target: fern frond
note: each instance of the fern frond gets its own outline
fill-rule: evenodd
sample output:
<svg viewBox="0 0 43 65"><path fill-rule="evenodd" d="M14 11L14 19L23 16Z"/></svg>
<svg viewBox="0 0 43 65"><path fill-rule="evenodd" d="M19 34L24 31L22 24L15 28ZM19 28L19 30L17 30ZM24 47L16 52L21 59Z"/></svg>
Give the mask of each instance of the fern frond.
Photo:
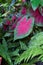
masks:
<svg viewBox="0 0 43 65"><path fill-rule="evenodd" d="M19 58L14 61L17 63L19 63L24 60L24 61L28 62L28 60L34 58L36 56L40 55L40 57L43 53L43 49L42 51L41 45L43 44L43 32L41 32L32 37L29 43L29 47L28 45L29 48L20 55L20 57L17 57Z"/></svg>

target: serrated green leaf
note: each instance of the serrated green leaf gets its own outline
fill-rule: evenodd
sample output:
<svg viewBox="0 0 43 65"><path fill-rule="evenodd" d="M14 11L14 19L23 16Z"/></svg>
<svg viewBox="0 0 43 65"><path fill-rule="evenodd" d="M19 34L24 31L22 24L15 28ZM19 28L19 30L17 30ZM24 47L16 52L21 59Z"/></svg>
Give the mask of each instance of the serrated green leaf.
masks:
<svg viewBox="0 0 43 65"><path fill-rule="evenodd" d="M20 44L20 47L22 50L26 50L27 48L26 44L24 42L20 41L19 40Z"/></svg>
<svg viewBox="0 0 43 65"><path fill-rule="evenodd" d="M33 48L33 52L32 57L30 58L32 58L38 55L42 54L43 51L42 50L40 47L36 47L36 48ZM35 52L34 50L35 49Z"/></svg>
<svg viewBox="0 0 43 65"><path fill-rule="evenodd" d="M38 33L34 36L32 37L30 42L29 43L29 47L35 47L43 45L43 32L39 32L41 33Z"/></svg>
<svg viewBox="0 0 43 65"><path fill-rule="evenodd" d="M11 57L15 56L19 56L19 52L18 54L19 50L20 49L16 49L15 51L9 53Z"/></svg>

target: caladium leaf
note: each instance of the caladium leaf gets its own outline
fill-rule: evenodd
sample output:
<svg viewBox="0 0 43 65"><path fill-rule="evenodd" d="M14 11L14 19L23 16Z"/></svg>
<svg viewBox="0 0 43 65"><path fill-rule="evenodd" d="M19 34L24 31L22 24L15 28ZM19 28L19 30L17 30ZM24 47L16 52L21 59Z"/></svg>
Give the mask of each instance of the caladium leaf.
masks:
<svg viewBox="0 0 43 65"><path fill-rule="evenodd" d="M43 7L40 7L38 8L34 11L31 7L30 10L30 14L34 17L35 21L35 24L40 27L43 27ZM36 15L36 13L37 13L37 14Z"/></svg>
<svg viewBox="0 0 43 65"><path fill-rule="evenodd" d="M14 40L21 39L27 37L29 34L30 36L30 34L32 31L34 23L34 18L30 17L32 18L27 19L27 17L25 15L17 24L17 25L14 31Z"/></svg>
<svg viewBox="0 0 43 65"><path fill-rule="evenodd" d="M40 3L40 0L30 0L31 2L31 3L33 10L36 10L38 7Z"/></svg>

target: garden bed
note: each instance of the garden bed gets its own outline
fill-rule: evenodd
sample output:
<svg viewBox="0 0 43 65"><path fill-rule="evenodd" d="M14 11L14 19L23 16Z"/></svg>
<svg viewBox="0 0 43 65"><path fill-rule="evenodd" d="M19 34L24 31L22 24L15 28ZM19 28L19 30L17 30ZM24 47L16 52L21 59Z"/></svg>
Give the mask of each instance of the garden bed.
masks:
<svg viewBox="0 0 43 65"><path fill-rule="evenodd" d="M6 0L4 1L0 0L0 65L43 65L43 1L42 0L38 1L40 0L8 0L10 1Z"/></svg>

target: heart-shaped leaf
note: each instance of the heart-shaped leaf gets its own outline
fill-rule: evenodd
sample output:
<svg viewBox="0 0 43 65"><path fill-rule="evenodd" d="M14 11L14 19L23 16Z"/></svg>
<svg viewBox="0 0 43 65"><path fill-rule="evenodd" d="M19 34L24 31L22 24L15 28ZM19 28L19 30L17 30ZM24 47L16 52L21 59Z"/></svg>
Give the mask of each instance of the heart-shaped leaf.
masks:
<svg viewBox="0 0 43 65"><path fill-rule="evenodd" d="M34 18L30 17L32 18L27 19L27 17L25 15L17 24L17 25L14 31L14 40L21 39L27 37L32 31L34 23Z"/></svg>

